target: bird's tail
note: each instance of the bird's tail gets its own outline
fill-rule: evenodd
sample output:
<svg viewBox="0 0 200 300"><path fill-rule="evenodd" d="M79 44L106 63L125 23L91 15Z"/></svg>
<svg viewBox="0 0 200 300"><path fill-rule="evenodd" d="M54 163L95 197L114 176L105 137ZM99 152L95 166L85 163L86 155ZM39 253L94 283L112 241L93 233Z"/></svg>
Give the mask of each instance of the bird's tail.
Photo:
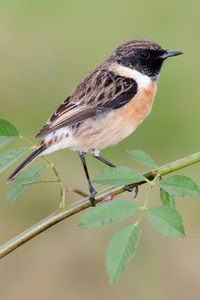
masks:
<svg viewBox="0 0 200 300"><path fill-rule="evenodd" d="M45 147L41 147L37 149L30 154L16 169L9 177L7 180L7 183L15 179L27 166L43 152L46 148Z"/></svg>

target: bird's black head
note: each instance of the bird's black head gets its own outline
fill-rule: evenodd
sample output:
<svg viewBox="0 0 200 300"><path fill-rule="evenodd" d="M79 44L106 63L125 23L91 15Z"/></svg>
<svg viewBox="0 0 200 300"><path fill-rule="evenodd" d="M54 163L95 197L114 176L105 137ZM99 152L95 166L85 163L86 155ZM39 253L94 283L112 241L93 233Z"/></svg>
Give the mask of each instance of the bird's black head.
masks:
<svg viewBox="0 0 200 300"><path fill-rule="evenodd" d="M182 54L182 52L176 51L167 51L157 44L151 41L147 40L137 39L139 40L132 40L125 43L118 47L113 53L110 58L119 64L130 68L135 69L146 75L150 76L153 80L157 80L162 66L163 61L168 57Z"/></svg>

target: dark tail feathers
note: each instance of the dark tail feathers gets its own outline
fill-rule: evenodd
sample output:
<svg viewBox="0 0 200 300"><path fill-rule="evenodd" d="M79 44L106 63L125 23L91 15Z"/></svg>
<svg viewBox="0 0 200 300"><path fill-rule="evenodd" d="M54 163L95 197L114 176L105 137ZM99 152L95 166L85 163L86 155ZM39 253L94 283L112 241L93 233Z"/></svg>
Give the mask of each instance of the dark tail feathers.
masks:
<svg viewBox="0 0 200 300"><path fill-rule="evenodd" d="M46 149L45 147L41 147L37 149L30 154L16 169L9 177L7 180L7 183L15 179L22 171L24 169L35 159Z"/></svg>

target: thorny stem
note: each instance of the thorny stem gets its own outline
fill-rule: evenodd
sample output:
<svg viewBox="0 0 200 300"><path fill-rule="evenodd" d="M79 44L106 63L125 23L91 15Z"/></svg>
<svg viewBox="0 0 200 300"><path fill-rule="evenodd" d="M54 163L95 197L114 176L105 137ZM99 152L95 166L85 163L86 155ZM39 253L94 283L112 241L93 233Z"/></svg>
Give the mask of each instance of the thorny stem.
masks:
<svg viewBox="0 0 200 300"><path fill-rule="evenodd" d="M19 247L28 241L57 223L61 221L70 216L90 207L92 203L89 201L89 197L87 197L79 201L72 205L70 205L61 210L56 214L54 213L46 218L47 219L42 220L17 236L5 244L0 247L0 258L5 256ZM163 176L170 173L181 169L196 163L200 162L200 152L199 152L166 165L161 167L157 170L152 170L143 174L147 179L152 181L157 176L159 170L159 176ZM95 203L97 203L107 196L113 195L117 195L125 192L123 185L119 187L111 187L100 192L95 195ZM135 183L129 185L130 189L140 185L146 183L146 181ZM148 208L144 207L144 211Z"/></svg>

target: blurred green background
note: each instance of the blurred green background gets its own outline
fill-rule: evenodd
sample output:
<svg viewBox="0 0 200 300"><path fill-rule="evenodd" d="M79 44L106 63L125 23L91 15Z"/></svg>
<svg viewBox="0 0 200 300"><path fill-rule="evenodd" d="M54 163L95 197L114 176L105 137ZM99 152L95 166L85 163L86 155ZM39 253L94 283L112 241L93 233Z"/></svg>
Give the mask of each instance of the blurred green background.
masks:
<svg viewBox="0 0 200 300"><path fill-rule="evenodd" d="M23 0L0 0L0 45L1 51L0 66L0 115L13 123L22 135L32 140L51 114L70 93L80 80L91 70L97 66L111 54L117 46L130 39L145 38L155 41L167 49L183 51L184 55L170 59L165 62L158 82L158 89L152 112L142 125L133 134L116 146L102 151L102 156L116 164L129 166L141 171L147 170L128 158L123 152L127 149L140 149L149 154L159 166L199 151L199 118L200 102L199 97L200 63L199 59L200 39L200 1L194 0L145 1L113 0L101 1L87 0L83 1ZM121 227L123 223L100 229L82 230L77 227L81 214L72 217L60 223L2 259L0 263L0 300L23 299L127 299L170 300L199 299L200 295L200 244L199 197L184 197L177 200L177 208L183 216L187 239L176 239L165 237L155 231L149 224L145 216L141 222L142 234L135 258L128 265L123 276L114 286L110 286L105 266L106 247L115 231ZM57 210L59 199L59 189L54 184L34 186L21 196L18 202L6 206L5 197L8 186L4 183L14 167L1 174L0 185L1 204L0 215L0 244L4 243L48 215ZM78 154L68 150L62 150L47 156L55 164L66 186L80 188L87 191L87 186ZM92 178L107 167L88 155L87 159L90 172ZM200 184L200 174L198 164L176 173L190 176ZM159 192L155 189L151 196L150 206L159 205ZM135 203L143 204L146 191L145 185L140 191ZM78 196L69 193L66 200L70 203L79 200ZM28 144L21 141L14 141L6 150L13 146L21 147ZM133 194L125 193L118 198L132 201ZM40 178L54 178L48 170ZM40 158L31 165L42 164L44 160ZM131 219L123 224L132 224Z"/></svg>

